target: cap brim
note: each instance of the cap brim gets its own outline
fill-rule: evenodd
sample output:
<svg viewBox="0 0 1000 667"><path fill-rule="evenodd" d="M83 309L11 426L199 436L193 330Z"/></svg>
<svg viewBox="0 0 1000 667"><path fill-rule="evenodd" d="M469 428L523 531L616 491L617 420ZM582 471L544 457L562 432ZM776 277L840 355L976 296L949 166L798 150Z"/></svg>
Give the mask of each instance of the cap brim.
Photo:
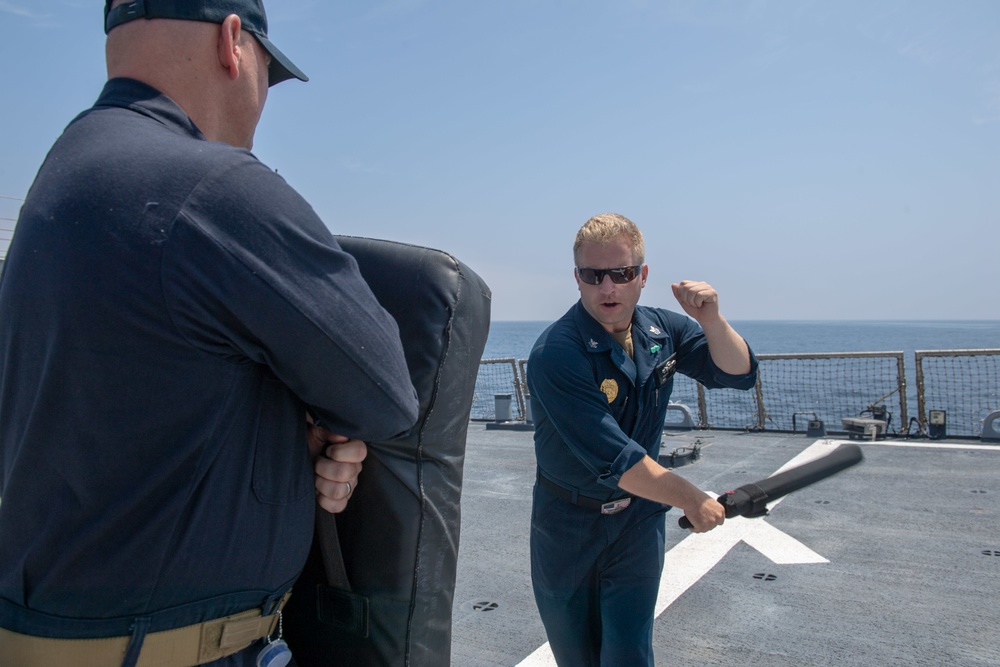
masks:
<svg viewBox="0 0 1000 667"><path fill-rule="evenodd" d="M273 86L283 81L294 78L304 81L309 81L308 76L303 73L300 69L271 42L265 37L255 33L255 36L272 58L269 68L269 77L268 86Z"/></svg>

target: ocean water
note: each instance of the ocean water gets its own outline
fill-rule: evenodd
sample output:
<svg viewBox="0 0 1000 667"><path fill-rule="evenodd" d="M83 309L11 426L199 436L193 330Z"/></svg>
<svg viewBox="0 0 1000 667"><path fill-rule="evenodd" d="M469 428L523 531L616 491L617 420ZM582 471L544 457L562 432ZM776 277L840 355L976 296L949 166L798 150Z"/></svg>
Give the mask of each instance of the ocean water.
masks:
<svg viewBox="0 0 1000 667"><path fill-rule="evenodd" d="M1000 348L1000 320L977 321L783 321L731 321L732 326L746 339L755 352L768 354L818 352L902 351L910 360L915 350L927 350ZM550 322L536 321L493 321L491 327L483 358L527 358L533 343Z"/></svg>

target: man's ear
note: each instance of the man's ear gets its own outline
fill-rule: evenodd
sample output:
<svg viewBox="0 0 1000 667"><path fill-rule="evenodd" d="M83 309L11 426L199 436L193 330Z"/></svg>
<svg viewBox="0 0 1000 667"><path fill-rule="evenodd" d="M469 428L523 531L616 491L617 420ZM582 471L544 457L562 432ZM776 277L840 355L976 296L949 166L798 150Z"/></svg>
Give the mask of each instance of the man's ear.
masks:
<svg viewBox="0 0 1000 667"><path fill-rule="evenodd" d="M218 53L220 64L227 71L227 75L232 81L239 77L242 54L239 45L241 30L241 20L237 15L231 14L221 23L218 44Z"/></svg>

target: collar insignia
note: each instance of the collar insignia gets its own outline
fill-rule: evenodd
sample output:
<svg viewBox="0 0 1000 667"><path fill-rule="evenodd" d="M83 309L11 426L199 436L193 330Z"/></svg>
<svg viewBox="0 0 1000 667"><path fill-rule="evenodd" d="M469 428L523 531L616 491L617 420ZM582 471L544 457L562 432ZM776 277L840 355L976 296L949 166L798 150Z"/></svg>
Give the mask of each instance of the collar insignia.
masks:
<svg viewBox="0 0 1000 667"><path fill-rule="evenodd" d="M651 334L655 335L659 335L662 333L660 329L654 325L650 325L649 330Z"/></svg>
<svg viewBox="0 0 1000 667"><path fill-rule="evenodd" d="M594 349L595 349L600 345L597 341L592 338L588 341L589 346Z"/></svg>

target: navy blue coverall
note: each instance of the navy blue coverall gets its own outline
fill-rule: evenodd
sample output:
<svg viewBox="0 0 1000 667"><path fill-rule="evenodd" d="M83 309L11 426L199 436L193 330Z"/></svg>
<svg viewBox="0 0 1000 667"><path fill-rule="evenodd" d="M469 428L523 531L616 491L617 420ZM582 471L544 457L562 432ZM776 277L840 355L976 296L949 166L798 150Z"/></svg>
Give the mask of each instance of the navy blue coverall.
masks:
<svg viewBox="0 0 1000 667"><path fill-rule="evenodd" d="M384 440L409 430L419 409L394 319L377 303L352 257L343 251L314 211L283 179L245 150L208 140L172 100L134 79L112 79L96 103L69 125L47 156L22 208L0 286L0 626L21 634L50 637L117 637L184 626L271 604L289 589L303 567L312 540L315 503L313 471L306 444L307 406L334 432L363 440ZM253 664L254 651L245 651L225 664Z"/></svg>
<svg viewBox="0 0 1000 667"><path fill-rule="evenodd" d="M534 438L539 481L534 487L531 526L531 573L536 602L557 663L566 666L653 665L652 636L653 613L664 556L664 514L670 507L640 498L631 498L629 506L615 513L601 513L600 504L629 497L617 486L622 475L645 456L658 457L664 421L673 385L672 368L711 388L729 387L748 390L756 380L757 362L751 351L751 372L745 375L728 375L713 364L701 326L682 314L637 305L632 322L633 358L577 303L538 338L528 360L527 379L535 425Z"/></svg>

